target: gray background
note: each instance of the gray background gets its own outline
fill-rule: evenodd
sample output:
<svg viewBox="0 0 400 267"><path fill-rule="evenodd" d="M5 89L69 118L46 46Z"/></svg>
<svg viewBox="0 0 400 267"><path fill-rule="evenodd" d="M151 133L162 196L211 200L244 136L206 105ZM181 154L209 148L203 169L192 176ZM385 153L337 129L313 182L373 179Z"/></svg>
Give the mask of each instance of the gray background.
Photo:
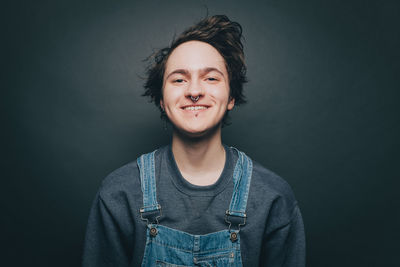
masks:
<svg viewBox="0 0 400 267"><path fill-rule="evenodd" d="M156 107L140 96L143 90L144 59L155 49L168 45L174 35L205 16L207 6L210 14L225 14L243 25L249 82L244 89L249 103L232 112L232 125L223 129L224 143L238 147L256 160L286 179L293 188L303 213L307 238L307 266L398 266L400 211L398 187L399 137L399 6L398 1L277 1L109 1L15 1L3 2L1 12L2 38L1 105L2 122L1 195L1 266L79 266L86 223L92 200L103 178L110 172L140 155L169 142L170 132L164 130Z"/></svg>

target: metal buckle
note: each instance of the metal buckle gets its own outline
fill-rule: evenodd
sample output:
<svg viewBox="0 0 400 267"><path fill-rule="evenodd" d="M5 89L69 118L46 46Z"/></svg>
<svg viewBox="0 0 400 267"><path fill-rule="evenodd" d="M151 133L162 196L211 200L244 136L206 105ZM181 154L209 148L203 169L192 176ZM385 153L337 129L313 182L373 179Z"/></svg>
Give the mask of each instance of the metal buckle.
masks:
<svg viewBox="0 0 400 267"><path fill-rule="evenodd" d="M159 215L155 217L156 223L154 223L158 225L159 223L158 219L162 216L162 209L160 205L158 203L157 208L158 212L159 210ZM148 222L145 224L149 225L150 224L154 224L149 222L149 219L143 217L143 213L145 213L144 209L146 208L144 207L140 209L140 215L142 220Z"/></svg>
<svg viewBox="0 0 400 267"><path fill-rule="evenodd" d="M243 223L239 223L238 225L238 229L237 233L241 232L240 231L240 227L245 225L246 224L246 220L247 216L246 213L243 213L244 217L233 215L230 214L229 210L226 210L225 218L225 222L229 224L228 228L229 232L231 232L231 228L232 224L228 219L228 216L232 216L239 217L243 218Z"/></svg>

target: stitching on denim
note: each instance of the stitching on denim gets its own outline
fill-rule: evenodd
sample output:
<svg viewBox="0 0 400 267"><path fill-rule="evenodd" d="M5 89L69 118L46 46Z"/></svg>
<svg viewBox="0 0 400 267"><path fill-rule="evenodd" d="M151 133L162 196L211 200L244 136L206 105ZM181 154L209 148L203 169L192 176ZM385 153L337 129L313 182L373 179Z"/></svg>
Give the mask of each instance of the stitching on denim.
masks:
<svg viewBox="0 0 400 267"><path fill-rule="evenodd" d="M245 211L247 205L248 193L250 185L252 172L252 163L251 159L247 157L244 153L239 151L236 149L238 153L239 157L238 161L235 167L234 176L234 183L235 181L233 196L230 205L230 209L238 209L242 212ZM248 179L245 181L241 180L244 175ZM242 185L244 181L246 183Z"/></svg>
<svg viewBox="0 0 400 267"><path fill-rule="evenodd" d="M162 266L173 267L189 267L191 266L185 265L178 265L174 264L159 260L156 260L156 264L162 264Z"/></svg>
<svg viewBox="0 0 400 267"><path fill-rule="evenodd" d="M156 191L155 172L155 162L154 157L156 150L152 152L141 156L137 160L139 168L141 181L141 187L143 195L143 209L146 209L150 207L154 207L158 206Z"/></svg>
<svg viewBox="0 0 400 267"><path fill-rule="evenodd" d="M229 250L234 250L238 251L240 250L239 246L239 242L235 242L237 243L233 246L222 248L210 250L203 250L199 253L193 252L193 250L186 250L188 249L178 247L162 242L152 239L154 240L150 240L149 243L155 243L155 244L163 246L174 249L177 249L181 251L190 253L195 254L204 254L208 253L224 251Z"/></svg>
<svg viewBox="0 0 400 267"><path fill-rule="evenodd" d="M227 253L215 255L213 256L197 257L197 260L200 264L203 260L204 261L211 259L224 259L228 257L229 259L231 252L227 252Z"/></svg>
<svg viewBox="0 0 400 267"><path fill-rule="evenodd" d="M206 250L199 252L194 253L197 255L198 255L210 253L216 252L229 250L232 251L232 250L236 251L240 251L239 243L238 242L234 242L237 244L234 246L218 249L210 250Z"/></svg>
<svg viewBox="0 0 400 267"><path fill-rule="evenodd" d="M188 250L183 248L172 246L168 244L161 242L157 241L153 239L154 240L150 240L149 243L153 243L163 246L170 248L179 250L185 252L192 253L192 250Z"/></svg>

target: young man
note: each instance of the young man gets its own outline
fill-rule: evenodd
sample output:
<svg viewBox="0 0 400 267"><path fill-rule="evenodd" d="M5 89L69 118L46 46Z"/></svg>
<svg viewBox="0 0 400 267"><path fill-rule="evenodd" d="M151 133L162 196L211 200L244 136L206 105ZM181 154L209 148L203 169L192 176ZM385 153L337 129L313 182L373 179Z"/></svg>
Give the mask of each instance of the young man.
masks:
<svg viewBox="0 0 400 267"><path fill-rule="evenodd" d="M154 56L154 64L149 68L145 95L150 96L162 112L162 117L169 121L173 127L172 144L144 155L137 160L111 173L104 181L96 197L89 219L84 249L83 266L256 266L305 266L305 245L303 224L299 208L289 185L280 178L234 148L223 145L221 139L221 127L226 122L227 114L234 106L245 102L242 91L245 80L245 69L240 25L224 16L212 16L201 21L184 32L167 48L161 50Z"/></svg>

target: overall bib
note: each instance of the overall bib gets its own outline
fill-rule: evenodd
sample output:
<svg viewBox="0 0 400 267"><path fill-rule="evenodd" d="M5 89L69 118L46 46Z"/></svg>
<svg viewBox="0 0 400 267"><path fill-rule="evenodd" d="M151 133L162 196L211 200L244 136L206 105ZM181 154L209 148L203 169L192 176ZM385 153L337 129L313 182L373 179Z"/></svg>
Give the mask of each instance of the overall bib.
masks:
<svg viewBox="0 0 400 267"><path fill-rule="evenodd" d="M238 160L234 169L233 178L234 188L229 208L226 212L225 217L228 229L203 235L194 235L158 224L158 220L161 216L161 206L157 203L154 155L155 151L145 154L138 158L137 162L140 170L141 187L143 194L143 208L140 209L142 219L147 221L146 245L142 263L142 267L155 266L173 266L178 267L183 266L242 266L240 247L240 235L239 237L240 226L244 226L246 219L246 208L252 172L252 160L242 152L235 149L238 153Z"/></svg>

